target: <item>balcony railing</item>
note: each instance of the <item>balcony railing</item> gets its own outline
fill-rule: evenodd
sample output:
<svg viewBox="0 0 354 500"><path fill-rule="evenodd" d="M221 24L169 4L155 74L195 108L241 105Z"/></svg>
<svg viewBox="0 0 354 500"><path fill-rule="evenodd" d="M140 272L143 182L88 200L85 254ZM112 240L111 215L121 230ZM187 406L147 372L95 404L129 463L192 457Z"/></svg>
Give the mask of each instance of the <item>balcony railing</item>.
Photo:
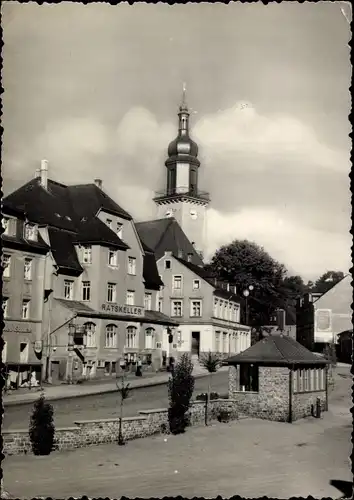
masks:
<svg viewBox="0 0 354 500"><path fill-rule="evenodd" d="M189 190L185 188L176 188L174 189L166 189L155 192L155 199L162 199L167 197L171 198L175 197L178 198L182 196L186 196L206 201L210 201L210 194L205 191L196 190L198 189Z"/></svg>

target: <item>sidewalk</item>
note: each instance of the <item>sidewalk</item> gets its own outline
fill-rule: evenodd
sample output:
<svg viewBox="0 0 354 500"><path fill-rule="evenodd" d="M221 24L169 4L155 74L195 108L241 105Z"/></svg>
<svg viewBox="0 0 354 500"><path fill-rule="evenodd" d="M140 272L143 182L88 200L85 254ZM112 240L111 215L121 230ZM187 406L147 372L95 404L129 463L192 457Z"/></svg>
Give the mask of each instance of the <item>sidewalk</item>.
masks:
<svg viewBox="0 0 354 500"><path fill-rule="evenodd" d="M117 391L116 379L109 381L102 381L102 383L96 383L91 385L87 384L67 385L65 384L57 386L47 386L43 387L43 391L47 400L56 400L80 397L113 392ZM170 375L167 371L160 374L151 374L145 375L141 378L133 377L135 378L128 377L126 379L132 389L147 387L166 384ZM26 393L3 394L3 403L5 407L26 404L34 402L39 396L41 392L39 388L33 388ZM193 372L195 379L209 375L207 371L198 367ZM228 367L221 367L217 372L227 372Z"/></svg>

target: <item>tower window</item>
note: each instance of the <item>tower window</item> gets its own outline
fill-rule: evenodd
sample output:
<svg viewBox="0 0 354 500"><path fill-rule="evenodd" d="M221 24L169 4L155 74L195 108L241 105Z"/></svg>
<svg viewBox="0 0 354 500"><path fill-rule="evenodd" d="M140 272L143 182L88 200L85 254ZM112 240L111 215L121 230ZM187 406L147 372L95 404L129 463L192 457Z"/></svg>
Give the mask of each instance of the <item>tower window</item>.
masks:
<svg viewBox="0 0 354 500"><path fill-rule="evenodd" d="M165 263L165 269L171 269L171 262L170 260L166 260Z"/></svg>

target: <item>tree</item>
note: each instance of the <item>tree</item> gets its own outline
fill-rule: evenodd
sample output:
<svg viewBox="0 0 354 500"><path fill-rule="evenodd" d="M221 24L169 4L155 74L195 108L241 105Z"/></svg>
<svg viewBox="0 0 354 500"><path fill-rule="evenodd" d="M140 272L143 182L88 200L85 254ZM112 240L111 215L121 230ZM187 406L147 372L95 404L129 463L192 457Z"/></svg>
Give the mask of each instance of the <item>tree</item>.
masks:
<svg viewBox="0 0 354 500"><path fill-rule="evenodd" d="M172 434L179 434L184 432L188 424L188 418L187 413L189 409L191 400L193 393L195 380L192 374L193 369L193 365L187 353L184 353L177 363L168 381L169 404L168 415L170 430Z"/></svg>
<svg viewBox="0 0 354 500"><path fill-rule="evenodd" d="M121 385L117 379L116 382L117 388L120 395L120 416L119 420L118 441L118 445L122 446L126 444L123 438L122 431L122 423L124 404L125 399L127 399L130 393L129 383L125 383L125 368L124 366L123 376L121 380Z"/></svg>
<svg viewBox="0 0 354 500"><path fill-rule="evenodd" d="M224 246L217 250L210 263L205 267L211 277L227 281L232 284L236 284L241 301L243 301L243 290L252 284L254 288L248 298L248 305L250 324L256 326L264 324L268 324L270 316L274 313L275 309L281 305L281 294L279 290L286 274L286 270L285 266L274 259L261 247L255 243L245 240L235 240L231 244Z"/></svg>
<svg viewBox="0 0 354 500"><path fill-rule="evenodd" d="M208 425L208 410L210 402L211 387L212 377L213 373L216 373L222 363L222 358L218 354L209 352L206 354L202 354L199 359L199 364L209 372L208 390L205 407L205 425Z"/></svg>
<svg viewBox="0 0 354 500"><path fill-rule="evenodd" d="M54 442L55 428L53 418L53 413L54 413L52 405L46 402L45 399L44 393L41 393L39 400L35 401L32 414L30 420L30 426L29 433L32 450L35 455L49 455L54 447Z"/></svg>
<svg viewBox="0 0 354 500"><path fill-rule="evenodd" d="M340 271L326 271L315 283L313 292L324 294L329 290L336 284L344 278L344 273Z"/></svg>

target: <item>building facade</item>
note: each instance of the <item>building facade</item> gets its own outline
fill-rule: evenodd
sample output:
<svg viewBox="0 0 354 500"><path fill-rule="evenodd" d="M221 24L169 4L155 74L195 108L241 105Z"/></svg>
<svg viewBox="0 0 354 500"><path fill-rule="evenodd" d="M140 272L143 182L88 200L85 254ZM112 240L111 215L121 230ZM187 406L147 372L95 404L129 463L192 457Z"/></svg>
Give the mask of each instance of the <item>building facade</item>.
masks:
<svg viewBox="0 0 354 500"><path fill-rule="evenodd" d="M154 254L139 238L132 217L103 192L101 181L97 180L94 184L67 186L48 179L48 165L43 161L40 175L4 199L8 207L26 206L26 213L44 245L47 253L41 265L36 263L36 287L42 287L37 316L32 316L40 322L38 337L43 343L44 377L53 382L78 378L90 378L115 375L121 362L128 361L134 364L139 357L143 362L156 368L160 367L164 358L162 348L164 328L177 323L158 312L158 292L162 283L158 274ZM9 289L10 308L13 308L14 297L17 292ZM74 330L73 341L69 337Z"/></svg>
<svg viewBox="0 0 354 500"><path fill-rule="evenodd" d="M338 343L338 335L348 330L352 330L352 312L351 308L352 300L352 296L351 275L347 275L323 295L315 295L307 294L297 302L296 320L296 340L311 350L323 350L326 344L333 343Z"/></svg>
<svg viewBox="0 0 354 500"><path fill-rule="evenodd" d="M4 323L2 360L6 367L7 375L7 388L36 385L41 378L41 339L44 298L44 282L46 263L49 248L39 234L36 227L27 219L23 210L17 209L12 209L3 202L2 219L3 228L2 241L2 297L3 319Z"/></svg>
<svg viewBox="0 0 354 500"><path fill-rule="evenodd" d="M160 293L159 305L160 311L174 319L180 324L174 331L174 356L184 353L190 353L195 362L202 353L212 351L226 356L241 352L251 346L251 331L250 327L240 324L240 304L236 294L236 290L226 284L224 288L209 278L203 268L185 260L174 256L171 251L167 251L157 262L158 270L164 285Z"/></svg>
<svg viewBox="0 0 354 500"><path fill-rule="evenodd" d="M207 209L210 202L209 194L199 189L199 173L200 163L198 159L198 146L190 137L189 120L190 116L184 92L178 115L179 119L178 136L168 145L168 157L165 163L166 169L166 188L156 193L154 200L157 207L157 219L174 217L190 241L202 257L205 252L207 237Z"/></svg>

